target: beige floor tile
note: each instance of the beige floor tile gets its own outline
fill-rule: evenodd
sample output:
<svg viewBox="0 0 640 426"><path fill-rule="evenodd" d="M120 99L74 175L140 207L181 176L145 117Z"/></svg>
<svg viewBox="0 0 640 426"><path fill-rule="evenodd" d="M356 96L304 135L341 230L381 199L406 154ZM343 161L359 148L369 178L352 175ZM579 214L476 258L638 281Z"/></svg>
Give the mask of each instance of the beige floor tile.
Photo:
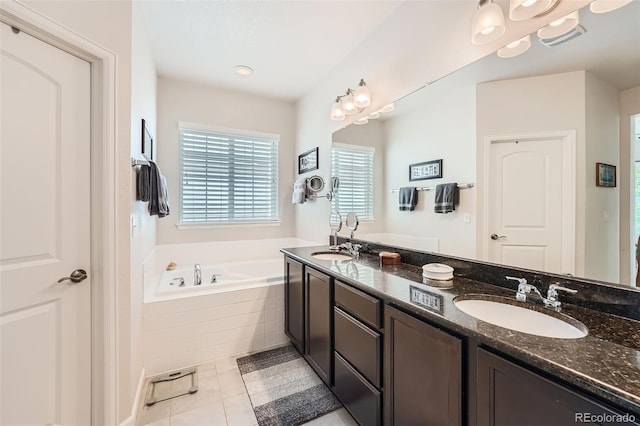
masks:
<svg viewBox="0 0 640 426"><path fill-rule="evenodd" d="M166 417L146 424L145 426L170 426L170 418L168 417Z"/></svg>
<svg viewBox="0 0 640 426"><path fill-rule="evenodd" d="M220 372L236 369L238 369L236 358L237 357L232 357L228 358L224 358L216 361L215 364L217 371Z"/></svg>
<svg viewBox="0 0 640 426"><path fill-rule="evenodd" d="M170 417L171 426L226 426L227 424L222 401L215 403L184 412Z"/></svg>
<svg viewBox="0 0 640 426"><path fill-rule="evenodd" d="M257 421L248 395L244 393L223 400L228 426L251 426L257 424Z"/></svg>
<svg viewBox="0 0 640 426"><path fill-rule="evenodd" d="M218 376L220 387L221 392L224 399L240 394L247 393L242 379L239 370L228 370L226 371L219 372Z"/></svg>
<svg viewBox="0 0 640 426"><path fill-rule="evenodd" d="M172 416L178 414L198 408L202 406L220 404L222 401L222 396L219 390L200 390L194 394L178 397L171 400L171 408L170 413Z"/></svg>
<svg viewBox="0 0 640 426"><path fill-rule="evenodd" d="M149 424L170 416L170 401L162 401L150 406L143 405L140 411L138 416L138 420L137 424L142 426Z"/></svg>
<svg viewBox="0 0 640 426"><path fill-rule="evenodd" d="M342 425L347 426L358 426L358 424L348 412L345 407L340 409L333 412L335 413L336 417L340 419Z"/></svg>
<svg viewBox="0 0 640 426"><path fill-rule="evenodd" d="M212 390L220 392L220 386L218 377L218 373L214 374L198 375L198 387L199 391L203 391Z"/></svg>

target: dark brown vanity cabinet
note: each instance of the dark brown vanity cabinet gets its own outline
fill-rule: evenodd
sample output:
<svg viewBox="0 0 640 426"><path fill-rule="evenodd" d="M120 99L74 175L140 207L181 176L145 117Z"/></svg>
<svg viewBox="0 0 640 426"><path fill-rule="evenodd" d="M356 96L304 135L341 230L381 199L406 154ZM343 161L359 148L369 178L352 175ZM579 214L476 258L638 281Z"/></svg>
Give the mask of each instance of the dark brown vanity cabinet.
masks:
<svg viewBox="0 0 640 426"><path fill-rule="evenodd" d="M384 314L385 334L384 357L384 407L385 425L461 425L463 404L462 397L462 352L463 348L461 339L415 318L387 305Z"/></svg>
<svg viewBox="0 0 640 426"><path fill-rule="evenodd" d="M382 302L378 299L336 280L335 285L334 327L335 345L335 369L334 392L360 425L371 426L380 425L382 421L381 413L382 405L382 345L381 322Z"/></svg>
<svg viewBox="0 0 640 426"><path fill-rule="evenodd" d="M477 381L477 426L508 426L512 425L529 426L563 426L583 423L598 424L621 424L632 425L638 423L610 421L601 423L586 420L585 416L608 416L611 420L624 413L619 413L591 399L483 349L478 348Z"/></svg>
<svg viewBox="0 0 640 426"><path fill-rule="evenodd" d="M285 333L290 339L292 343L301 353L305 353L305 299L304 268L303 264L287 257L284 258L284 274L285 280L284 287L285 309Z"/></svg>
<svg viewBox="0 0 640 426"><path fill-rule="evenodd" d="M333 350L332 343L333 318L332 314L333 302L333 278L290 258L285 256L284 266L285 278L284 284L285 306L285 333L291 341L321 378L328 386L332 385Z"/></svg>
<svg viewBox="0 0 640 426"><path fill-rule="evenodd" d="M309 267L305 267L306 319L306 346L305 357L324 382L331 388L332 382L332 374L333 352L332 341L333 319L332 315L333 297L333 278Z"/></svg>

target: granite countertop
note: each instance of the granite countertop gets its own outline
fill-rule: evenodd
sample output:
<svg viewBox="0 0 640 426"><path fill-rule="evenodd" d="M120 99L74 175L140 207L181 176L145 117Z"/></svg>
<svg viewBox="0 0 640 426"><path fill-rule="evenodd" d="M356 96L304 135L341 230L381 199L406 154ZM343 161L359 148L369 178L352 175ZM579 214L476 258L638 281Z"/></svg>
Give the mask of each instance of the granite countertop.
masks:
<svg viewBox="0 0 640 426"><path fill-rule="evenodd" d="M588 335L578 339L562 339L542 337L510 330L478 320L463 312L454 305L453 299L459 296L480 295L503 296L515 302L515 282L513 291L500 287L460 277L454 277L449 288L441 287L442 282L428 281L423 283L422 268L408 264L380 266L378 256L361 254L359 259L338 261L320 260L310 255L315 252L329 250L326 246L281 249L284 254L339 278L345 282L380 298L389 304L394 305L455 332L477 339L478 343L484 344L610 402L636 415L640 415L640 322L633 320L565 303L562 307L562 313L582 322L588 329ZM440 309L430 309L411 301L410 292L412 286L442 300ZM534 301L526 304L546 313L555 312Z"/></svg>

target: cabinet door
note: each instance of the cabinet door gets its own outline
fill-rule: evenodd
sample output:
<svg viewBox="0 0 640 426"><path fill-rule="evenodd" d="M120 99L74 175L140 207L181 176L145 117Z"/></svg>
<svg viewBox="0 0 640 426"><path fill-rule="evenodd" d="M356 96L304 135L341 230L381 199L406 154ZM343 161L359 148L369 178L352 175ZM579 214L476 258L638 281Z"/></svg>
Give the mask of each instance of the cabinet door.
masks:
<svg viewBox="0 0 640 426"><path fill-rule="evenodd" d="M309 363L327 385L331 387L332 367L332 330L333 312L332 307L333 301L332 278L311 268L306 267L305 272L307 309L306 348L307 359Z"/></svg>
<svg viewBox="0 0 640 426"><path fill-rule="evenodd" d="M584 423L598 425L603 423L585 421L584 416L614 416L618 414L603 405L487 351L478 348L477 404L478 426L509 426L513 425L528 426L563 426ZM632 422L624 423L612 423L615 424L637 424Z"/></svg>
<svg viewBox="0 0 640 426"><path fill-rule="evenodd" d="M305 308L305 302L303 266L302 264L285 256L284 264L285 274L285 333L290 339L294 346L302 353L304 353L305 331L305 324L304 320Z"/></svg>
<svg viewBox="0 0 640 426"><path fill-rule="evenodd" d="M409 425L460 425L462 421L461 411L462 407L462 340L391 307L385 305L384 402L385 424L402 426Z"/></svg>

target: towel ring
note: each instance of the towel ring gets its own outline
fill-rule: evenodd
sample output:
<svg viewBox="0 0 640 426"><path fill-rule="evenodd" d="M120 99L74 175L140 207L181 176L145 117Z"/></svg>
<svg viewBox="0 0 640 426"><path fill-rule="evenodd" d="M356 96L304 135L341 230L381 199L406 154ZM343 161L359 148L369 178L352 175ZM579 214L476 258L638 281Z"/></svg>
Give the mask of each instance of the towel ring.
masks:
<svg viewBox="0 0 640 426"><path fill-rule="evenodd" d="M324 179L317 175L315 175L307 179L307 187L309 191L313 194L317 194L318 192L322 191L325 185Z"/></svg>

